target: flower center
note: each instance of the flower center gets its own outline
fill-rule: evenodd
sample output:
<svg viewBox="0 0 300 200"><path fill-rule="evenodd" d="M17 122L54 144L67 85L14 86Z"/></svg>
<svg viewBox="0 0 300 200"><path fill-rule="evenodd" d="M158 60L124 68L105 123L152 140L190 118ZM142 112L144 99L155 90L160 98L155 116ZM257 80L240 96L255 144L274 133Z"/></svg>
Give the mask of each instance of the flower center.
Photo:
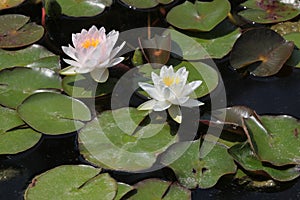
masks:
<svg viewBox="0 0 300 200"><path fill-rule="evenodd" d="M163 83L164 81L165 85L169 86L173 84L173 83L178 84L180 82L180 78L178 77L174 78L176 77L170 77L168 76L163 78Z"/></svg>
<svg viewBox="0 0 300 200"><path fill-rule="evenodd" d="M93 38L90 38L86 39L83 43L82 41L81 45L83 48L96 47L100 42L100 40L98 39Z"/></svg>

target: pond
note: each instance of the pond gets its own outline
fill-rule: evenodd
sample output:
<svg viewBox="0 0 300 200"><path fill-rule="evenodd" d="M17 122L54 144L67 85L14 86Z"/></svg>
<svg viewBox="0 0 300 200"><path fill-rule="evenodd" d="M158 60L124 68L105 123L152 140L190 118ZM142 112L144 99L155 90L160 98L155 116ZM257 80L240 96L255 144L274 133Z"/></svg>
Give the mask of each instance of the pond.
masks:
<svg viewBox="0 0 300 200"><path fill-rule="evenodd" d="M24 199L28 200L43 199L210 199L300 199L300 121L300 52L298 48L300 35L299 21L300 7L298 1L232 0L82 0L8 0L0 2L0 199Z"/></svg>

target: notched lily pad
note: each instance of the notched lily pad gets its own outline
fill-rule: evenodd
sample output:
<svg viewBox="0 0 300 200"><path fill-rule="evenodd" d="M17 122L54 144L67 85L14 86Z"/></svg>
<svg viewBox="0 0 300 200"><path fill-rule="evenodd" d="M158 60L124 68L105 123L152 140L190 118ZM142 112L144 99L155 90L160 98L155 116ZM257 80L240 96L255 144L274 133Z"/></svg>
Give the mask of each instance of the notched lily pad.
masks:
<svg viewBox="0 0 300 200"><path fill-rule="evenodd" d="M242 4L242 5L246 7L247 9L243 11L239 12L239 15L249 20L254 22L266 24L267 23L274 23L279 22L286 21L295 17L300 14L300 9L295 6L295 8L292 4L284 3L279 2L281 1L253 0L249 0Z"/></svg>
<svg viewBox="0 0 300 200"><path fill-rule="evenodd" d="M177 143L171 146L162 157L161 162L166 165L170 167L175 173L177 177L180 184L190 189L198 187L203 188L209 188L214 186L222 175L228 174L235 173L236 169L236 166L231 156L227 153L227 149L222 145L218 143L212 143L207 141L203 141L200 148L200 140L189 142L183 142ZM178 159L174 161L173 156L177 154L184 152L182 156ZM200 152L206 152L211 145L215 145L210 150L205 156Z"/></svg>
<svg viewBox="0 0 300 200"><path fill-rule="evenodd" d="M2 0L0 3L0 10L11 8L19 5L25 1L26 0Z"/></svg>
<svg viewBox="0 0 300 200"><path fill-rule="evenodd" d="M49 200L60 199L68 200L91 199L95 199L112 200L116 194L117 188L117 182L106 173L100 174L101 169L95 168L90 166L80 165L63 165L50 170L34 178L28 188L27 188L24 196L25 200L45 199Z"/></svg>
<svg viewBox="0 0 300 200"><path fill-rule="evenodd" d="M28 22L30 18L23 15L15 14L6 14L8 15L4 15L0 16L0 48L13 48L25 46L33 43L41 39L44 33L44 28L41 26L34 23L26 23Z"/></svg>
<svg viewBox="0 0 300 200"><path fill-rule="evenodd" d="M282 38L279 34L272 30L267 28L260 28L258 29L252 29L247 31L240 36L236 42L231 53L230 62L233 68L238 69L248 66L247 70L252 74L256 76L261 76L261 77L274 75L280 70L285 62L286 62L293 52L294 46L293 42L289 42Z"/></svg>
<svg viewBox="0 0 300 200"><path fill-rule="evenodd" d="M97 165L112 169L124 171L136 171L150 168L155 162L159 154L165 151L165 149L178 140L178 137L172 133L169 125L164 122L151 122L148 124L144 124L149 118L147 111L140 111L134 108L126 108L126 107L111 111L105 111L99 115L95 119L90 122L80 131L79 138L80 151L87 160Z"/></svg>
<svg viewBox="0 0 300 200"><path fill-rule="evenodd" d="M89 108L83 103L78 100L72 98L68 96L57 93L51 92L40 92L42 93L37 93L30 96L17 108L20 117L30 126L36 130L46 134L52 135L56 135L68 133L75 131L83 127L86 121L91 120L91 114Z"/></svg>
<svg viewBox="0 0 300 200"><path fill-rule="evenodd" d="M166 18L169 23L178 28L183 29L195 30L204 31L208 31L212 30L215 26L225 19L231 8L230 3L226 0L214 0L211 2L207 2L195 1L194 4L188 1L186 1L182 4L175 7L170 10Z"/></svg>
<svg viewBox="0 0 300 200"><path fill-rule="evenodd" d="M175 0L121 0L122 2L131 7L143 9L152 8L158 5L159 4L168 4L174 1Z"/></svg>
<svg viewBox="0 0 300 200"><path fill-rule="evenodd" d="M48 68L54 70L59 70L60 68L60 57L52 53L40 45L34 44L24 49L13 51L9 51L0 49L0 69L8 68L17 66L32 67Z"/></svg>
<svg viewBox="0 0 300 200"><path fill-rule="evenodd" d="M24 124L24 123L20 117L18 116L16 111L8 108L2 107L0 105L0 154L15 154L26 150L32 147L36 144L37 144L41 137L41 134L29 128L16 129L19 127Z"/></svg>

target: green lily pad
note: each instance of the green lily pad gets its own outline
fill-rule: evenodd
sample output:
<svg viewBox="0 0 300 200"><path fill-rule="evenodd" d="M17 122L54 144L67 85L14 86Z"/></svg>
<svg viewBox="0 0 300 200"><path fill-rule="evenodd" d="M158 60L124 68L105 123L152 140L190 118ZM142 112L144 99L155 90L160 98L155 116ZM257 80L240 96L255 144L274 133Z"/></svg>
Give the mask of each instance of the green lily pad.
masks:
<svg viewBox="0 0 300 200"><path fill-rule="evenodd" d="M36 130L46 134L52 135L56 135L73 132L83 127L86 121L91 120L91 115L90 111L86 105L78 100L72 98L68 96L57 93L51 92L41 92L32 95L25 100L17 109L20 117L30 126Z"/></svg>
<svg viewBox="0 0 300 200"><path fill-rule="evenodd" d="M117 193L114 199L115 200L121 200L123 196L134 189L134 187L127 184L118 182L118 188Z"/></svg>
<svg viewBox="0 0 300 200"><path fill-rule="evenodd" d="M49 69L43 68L31 68L17 67L15 68L11 68L0 71L0 104L12 108L16 108L24 99L32 94L37 90L42 89L61 89L60 77L53 71Z"/></svg>
<svg viewBox="0 0 300 200"><path fill-rule="evenodd" d="M36 144L37 144L41 137L41 134L29 128L17 129L16 128L22 125L24 125L24 122L20 119L15 110L3 107L0 106L0 154L15 154L26 150L32 147Z"/></svg>
<svg viewBox="0 0 300 200"><path fill-rule="evenodd" d="M294 66L292 67L300 68L300 50L296 49L295 48L292 54L285 64L289 66Z"/></svg>
<svg viewBox="0 0 300 200"><path fill-rule="evenodd" d="M283 36L290 33L296 32L300 32L300 21L295 22L291 22L287 21L288 22L283 22L276 24L272 26L271 25L271 29L275 31L281 35Z"/></svg>
<svg viewBox="0 0 300 200"><path fill-rule="evenodd" d="M281 116L262 116L259 122L256 118L252 117L245 119L245 123L247 127L249 134L251 142L253 145L254 151L257 155L260 160L270 163L277 166L281 166L291 164L300 164L300 135L299 137L300 124L295 118L288 116L285 115Z"/></svg>
<svg viewBox="0 0 300 200"><path fill-rule="evenodd" d="M50 170L38 176L33 179L31 185L27 189L24 196L25 200L34 200L38 199L43 200L55 200L59 199L70 200L93 199L110 200L114 199L115 194L116 196L117 185L116 181L107 174L108 173L99 174L101 170L90 166L80 165L63 165Z"/></svg>
<svg viewBox="0 0 300 200"><path fill-rule="evenodd" d="M248 171L260 173L262 171L266 172L269 175L274 179L280 181L289 181L295 179L300 176L300 173L297 167L293 167L286 169L277 169L271 166L270 165L266 166L256 157L254 152L251 149L250 145L248 143L246 144L238 144L234 146L229 149L229 152L236 162L238 162L244 169Z"/></svg>
<svg viewBox="0 0 300 200"><path fill-rule="evenodd" d="M159 4L168 4L174 1L175 0L121 0L122 2L131 7L143 9L152 8L158 5Z"/></svg>
<svg viewBox="0 0 300 200"><path fill-rule="evenodd" d="M4 15L0 16L0 48L13 48L25 46L33 43L41 39L44 33L44 28L41 26L34 23L26 23L28 22L30 18L23 15L13 14L6 14L8 15Z"/></svg>
<svg viewBox="0 0 300 200"><path fill-rule="evenodd" d="M257 66L248 67L247 71L250 71L253 75L258 76L270 76L275 74L279 72L283 65L291 55L294 48L294 44L287 41L274 31L270 29L266 28L260 28L258 29L252 29L247 31L240 36L236 42L231 53L230 62L233 68L238 69L242 68L251 64L257 64Z"/></svg>
<svg viewBox="0 0 300 200"><path fill-rule="evenodd" d="M140 111L134 108L125 108L127 107L111 111L105 111L96 118L90 122L80 131L79 138L80 151L87 160L97 165L112 169L124 171L136 171L150 168L155 162L159 154L172 144L177 141L177 135L172 135L169 124L163 123L152 123L145 125L141 125L141 123L147 121L148 112L144 111Z"/></svg>
<svg viewBox="0 0 300 200"><path fill-rule="evenodd" d="M104 8L111 6L112 2L112 0L79 0L81 1L75 0L55 0L59 3L60 7L61 5L62 13L69 16L78 17L89 17L97 15L101 13L106 9Z"/></svg>
<svg viewBox="0 0 300 200"><path fill-rule="evenodd" d="M0 50L0 69L8 68L18 66L31 67L35 67L48 68L54 70L59 70L60 68L60 58L43 47L39 45L35 44L24 49L13 51L9 51L1 49Z"/></svg>
<svg viewBox="0 0 300 200"><path fill-rule="evenodd" d="M294 43L299 49L300 45L300 40L299 42L300 38L300 32L291 32L293 33L289 33L283 36L286 40L294 42Z"/></svg>
<svg viewBox="0 0 300 200"><path fill-rule="evenodd" d="M164 181L156 179L147 179L138 183L134 186L136 188L137 192L137 193L129 198L129 200L138 200L142 199L147 200L159 199L164 200L172 200L174 199L187 200L191 199L191 192L188 190L176 184L172 184L171 182Z"/></svg>
<svg viewBox="0 0 300 200"><path fill-rule="evenodd" d="M297 8L290 4L281 3L280 1L249 0L244 3L241 5L246 7L247 9L240 12L239 13L241 16L251 21L264 24L269 23L274 23L279 22L286 21L295 17L300 14L300 9Z"/></svg>
<svg viewBox="0 0 300 200"><path fill-rule="evenodd" d="M25 1L26 0L2 0L0 3L0 10L11 8L19 5Z"/></svg>
<svg viewBox="0 0 300 200"><path fill-rule="evenodd" d="M113 78L109 78L105 83L100 83L96 82L88 75L83 75L79 74L75 76L67 76L63 79L62 84L64 91L65 92L70 96L77 98L91 98L95 97L104 96L112 93L113 90L116 83L117 83L117 79Z"/></svg>
<svg viewBox="0 0 300 200"><path fill-rule="evenodd" d="M183 4L181 4L175 7L170 10L166 18L169 23L178 28L183 29L195 30L204 31L209 31L213 29L217 25L226 18L228 13L229 13L231 8L230 3L226 0L214 0L211 2L207 2L195 1L194 4L186 0Z"/></svg>
<svg viewBox="0 0 300 200"><path fill-rule="evenodd" d="M166 165L170 167L175 173L177 177L180 184L190 189L195 188L198 186L201 188L208 188L212 187L216 184L220 177L226 174L235 173L236 169L236 166L231 156L227 152L227 148L219 143L213 143L206 141L202 142L200 151L199 152L200 144L200 140L189 142L183 142L177 143L171 146L162 157L161 162ZM183 155L178 159L173 162L173 156L179 152L183 152L184 151ZM210 152L203 157L203 155L201 152L207 151L206 148L210 148L212 144L214 145Z"/></svg>

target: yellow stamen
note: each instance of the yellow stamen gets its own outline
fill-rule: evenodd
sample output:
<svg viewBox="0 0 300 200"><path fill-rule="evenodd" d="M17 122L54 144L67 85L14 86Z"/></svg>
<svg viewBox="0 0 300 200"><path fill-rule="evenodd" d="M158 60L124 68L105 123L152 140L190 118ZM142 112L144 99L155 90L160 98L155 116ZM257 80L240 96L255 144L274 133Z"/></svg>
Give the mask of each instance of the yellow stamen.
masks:
<svg viewBox="0 0 300 200"><path fill-rule="evenodd" d="M100 43L100 40L98 39L93 38L89 38L87 39L83 42L82 42L81 46L84 48L95 47Z"/></svg>
<svg viewBox="0 0 300 200"><path fill-rule="evenodd" d="M172 85L173 81L174 83L174 77L165 77L164 76L163 81L165 84L165 85L169 86Z"/></svg>

